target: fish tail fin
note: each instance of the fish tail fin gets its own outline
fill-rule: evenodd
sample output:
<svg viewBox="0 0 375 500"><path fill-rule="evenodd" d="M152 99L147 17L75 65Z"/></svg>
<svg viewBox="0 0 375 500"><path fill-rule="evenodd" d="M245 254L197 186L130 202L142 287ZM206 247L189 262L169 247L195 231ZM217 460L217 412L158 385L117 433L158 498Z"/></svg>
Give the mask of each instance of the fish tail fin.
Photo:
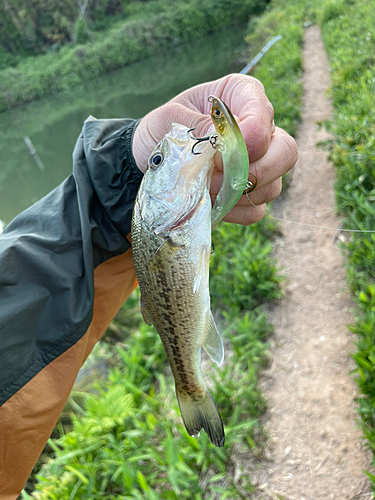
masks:
<svg viewBox="0 0 375 500"><path fill-rule="evenodd" d="M202 428L205 430L213 444L219 447L224 446L225 436L222 420L215 402L207 388L203 397L195 398L183 392L179 391L176 386L176 392L179 405L184 424L189 435L193 436L197 436Z"/></svg>

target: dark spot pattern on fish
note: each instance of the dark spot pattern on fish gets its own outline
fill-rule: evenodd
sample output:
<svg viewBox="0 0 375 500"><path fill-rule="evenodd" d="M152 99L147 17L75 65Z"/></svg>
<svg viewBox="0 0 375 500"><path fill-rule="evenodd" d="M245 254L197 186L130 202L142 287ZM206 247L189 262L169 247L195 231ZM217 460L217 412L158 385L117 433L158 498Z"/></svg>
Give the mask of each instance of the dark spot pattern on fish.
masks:
<svg viewBox="0 0 375 500"><path fill-rule="evenodd" d="M167 354L177 386L186 394L199 400L199 395L204 393L204 383L200 373L200 354L197 353L196 336L204 327L204 317L199 300L199 294L194 294L192 277L198 268L185 258L178 258L173 262L163 262L157 259L158 269L153 261L152 273L147 265L151 260L160 246L160 240L150 241L148 248L142 245L138 247L138 261L146 264L140 271L140 283L143 300L155 327L161 336L165 350ZM132 238L137 236L132 234Z"/></svg>

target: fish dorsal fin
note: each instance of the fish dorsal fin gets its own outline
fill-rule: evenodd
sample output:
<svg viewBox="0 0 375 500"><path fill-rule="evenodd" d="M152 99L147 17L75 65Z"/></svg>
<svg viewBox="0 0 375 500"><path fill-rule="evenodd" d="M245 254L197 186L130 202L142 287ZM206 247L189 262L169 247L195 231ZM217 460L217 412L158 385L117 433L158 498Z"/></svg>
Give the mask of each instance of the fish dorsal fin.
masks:
<svg viewBox="0 0 375 500"><path fill-rule="evenodd" d="M142 316L144 321L147 325L152 326L153 322L149 313L144 304L143 298L141 296L141 302L140 300L141 306L141 310Z"/></svg>
<svg viewBox="0 0 375 500"><path fill-rule="evenodd" d="M161 269L167 269L173 264L177 251L184 247L184 245L177 245L173 243L171 238L168 238L162 243L153 256L150 262L150 270L155 273Z"/></svg>
<svg viewBox="0 0 375 500"><path fill-rule="evenodd" d="M205 331L202 346L206 352L214 362L220 365L223 361L224 357L224 349L221 337L217 327L211 311L210 310L207 316Z"/></svg>

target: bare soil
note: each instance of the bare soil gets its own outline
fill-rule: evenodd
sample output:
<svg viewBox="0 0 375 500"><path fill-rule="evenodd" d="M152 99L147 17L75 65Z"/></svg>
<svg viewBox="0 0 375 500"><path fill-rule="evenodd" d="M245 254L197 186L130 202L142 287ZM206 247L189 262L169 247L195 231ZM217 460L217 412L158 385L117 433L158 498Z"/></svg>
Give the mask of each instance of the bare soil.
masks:
<svg viewBox="0 0 375 500"><path fill-rule="evenodd" d="M353 320L349 310L353 306L346 289L344 261L338 242L341 236L339 232L281 222L282 235L276 243L275 253L287 279L285 298L271 313L275 334L272 340L272 363L263 380L263 390L268 401L268 411L265 418L265 427L270 437L271 454L258 473L259 498L294 500L368 499L372 497L370 485L363 471L370 469L370 456L363 443L356 406L356 386L349 372L354 368L350 355L356 349L345 325ZM302 121L297 136L299 159L295 168L291 185L282 199L275 205L274 215L288 220L338 228L341 220L336 216L333 184L335 173L323 150L315 145L329 137L326 131L318 128L317 122L331 116L331 104L325 92L330 86L328 63L318 26L310 26L305 32L303 55L304 60Z"/></svg>

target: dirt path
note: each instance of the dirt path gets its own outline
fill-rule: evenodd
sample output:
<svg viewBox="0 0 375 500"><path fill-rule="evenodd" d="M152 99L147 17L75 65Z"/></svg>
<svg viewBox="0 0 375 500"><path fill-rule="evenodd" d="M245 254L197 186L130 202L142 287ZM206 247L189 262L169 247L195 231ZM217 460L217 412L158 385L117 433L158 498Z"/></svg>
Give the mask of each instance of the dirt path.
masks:
<svg viewBox="0 0 375 500"><path fill-rule="evenodd" d="M269 404L265 426L270 436L272 457L264 472L261 498L274 500L278 498L298 500L365 499L371 498L370 487L362 470L370 467L369 456L360 440L361 432L356 426L358 419L355 409L356 386L348 373L353 366L349 356L354 349L345 326L351 319L348 310L352 305L345 291L344 261L333 232L281 222L283 236L276 242L276 255L287 278L287 291L281 304L272 314L276 332L273 338L273 361L262 386ZM328 64L318 27L312 26L306 30L303 54L304 62L304 95L302 120L297 137L299 160L294 172L293 181L285 197L276 206L274 214L286 219L337 228L340 221L335 215L334 189L334 170L323 151L316 148L316 143L329 137L324 130L319 131L316 122L330 117L331 105L325 93L330 84Z"/></svg>

